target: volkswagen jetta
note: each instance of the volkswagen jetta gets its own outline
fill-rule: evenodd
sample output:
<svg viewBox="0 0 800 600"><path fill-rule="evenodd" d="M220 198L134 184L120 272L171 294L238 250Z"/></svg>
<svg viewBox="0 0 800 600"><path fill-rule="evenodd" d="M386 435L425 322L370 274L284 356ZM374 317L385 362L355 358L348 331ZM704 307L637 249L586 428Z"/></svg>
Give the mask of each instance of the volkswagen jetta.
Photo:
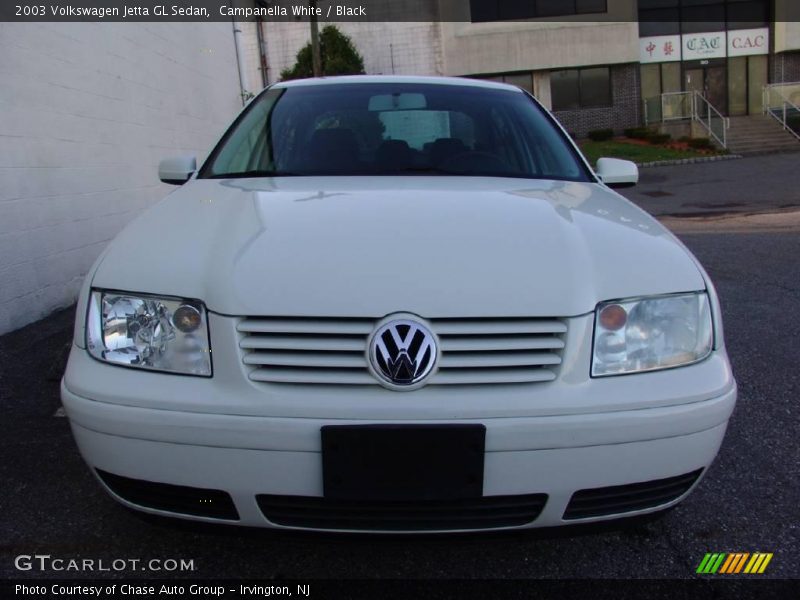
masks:
<svg viewBox="0 0 800 600"><path fill-rule="evenodd" d="M88 274L79 299L74 341L61 395L81 454L103 486L116 500L132 508L170 516L254 526L349 531L454 531L551 526L644 514L673 506L691 492L717 454L736 400L736 388L724 347L718 299L710 279L689 251L659 223L610 188L637 183L635 164L602 158L594 171L556 120L525 91L496 83L444 78L344 77L274 84L249 103L199 169L191 156L162 161L160 178L181 186L134 221L113 240Z"/></svg>

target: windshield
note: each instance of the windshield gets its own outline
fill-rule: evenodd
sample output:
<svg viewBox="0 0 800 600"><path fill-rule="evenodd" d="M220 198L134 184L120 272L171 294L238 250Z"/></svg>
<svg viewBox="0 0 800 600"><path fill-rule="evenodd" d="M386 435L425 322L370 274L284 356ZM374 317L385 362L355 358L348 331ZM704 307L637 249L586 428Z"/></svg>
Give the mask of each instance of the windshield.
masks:
<svg viewBox="0 0 800 600"><path fill-rule="evenodd" d="M262 176L317 175L398 175L437 174L467 176L488 176L589 181L589 174L576 153L539 107L524 94L518 91L455 85L390 83L350 83L273 88L260 95L232 127L214 151L199 175L206 178Z"/></svg>

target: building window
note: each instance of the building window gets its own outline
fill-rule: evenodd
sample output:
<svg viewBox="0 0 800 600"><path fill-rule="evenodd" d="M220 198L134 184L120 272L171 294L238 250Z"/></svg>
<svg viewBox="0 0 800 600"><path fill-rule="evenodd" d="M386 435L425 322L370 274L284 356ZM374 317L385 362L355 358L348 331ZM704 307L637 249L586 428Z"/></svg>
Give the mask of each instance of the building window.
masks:
<svg viewBox="0 0 800 600"><path fill-rule="evenodd" d="M638 0L638 14L640 37L698 33L731 29L744 29L764 27L770 23L770 4L768 0Z"/></svg>
<svg viewBox="0 0 800 600"><path fill-rule="evenodd" d="M607 0L470 0L471 22L477 22L556 17L573 15L607 13Z"/></svg>
<svg viewBox="0 0 800 600"><path fill-rule="evenodd" d="M523 72L521 73L511 73L488 75L472 75L468 77L482 80L498 82L510 84L519 87L533 95L534 91L533 83L532 72Z"/></svg>
<svg viewBox="0 0 800 600"><path fill-rule="evenodd" d="M554 111L559 111L611 106L611 92L610 71L608 67L574 69L554 71L550 75L552 106Z"/></svg>
<svg viewBox="0 0 800 600"><path fill-rule="evenodd" d="M508 74L503 76L504 83L514 85L523 89L532 94L533 94L533 89L532 72L524 72L526 73Z"/></svg>

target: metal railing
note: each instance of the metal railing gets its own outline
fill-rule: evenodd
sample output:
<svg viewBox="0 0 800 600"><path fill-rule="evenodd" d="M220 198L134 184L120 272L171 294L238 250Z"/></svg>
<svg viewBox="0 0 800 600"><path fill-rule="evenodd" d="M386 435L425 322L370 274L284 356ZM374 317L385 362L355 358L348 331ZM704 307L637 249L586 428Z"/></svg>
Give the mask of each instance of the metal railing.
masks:
<svg viewBox="0 0 800 600"><path fill-rule="evenodd" d="M727 149L727 132L729 128L729 120L701 94L695 90L692 97L693 109L693 118L707 129L709 135L715 139L723 148Z"/></svg>
<svg viewBox="0 0 800 600"><path fill-rule="evenodd" d="M773 117L782 125L784 130L788 131L800 140L800 82L770 84L764 87L762 99L763 112Z"/></svg>
<svg viewBox="0 0 800 600"><path fill-rule="evenodd" d="M696 121L705 128L713 139L724 148L727 148L727 133L729 126L729 120L700 93L696 91L666 93L644 100L645 125L658 122L662 123L672 121L689 120Z"/></svg>

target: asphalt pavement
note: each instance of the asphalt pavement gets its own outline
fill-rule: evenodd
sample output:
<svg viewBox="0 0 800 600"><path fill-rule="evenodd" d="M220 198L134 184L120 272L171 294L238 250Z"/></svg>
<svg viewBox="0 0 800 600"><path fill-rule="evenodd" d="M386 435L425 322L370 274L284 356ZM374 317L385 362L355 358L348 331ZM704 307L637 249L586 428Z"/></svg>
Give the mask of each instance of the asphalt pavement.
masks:
<svg viewBox="0 0 800 600"><path fill-rule="evenodd" d="M800 153L784 153L712 162L640 169L640 182L638 186L622 191L624 195L656 216L672 215L679 216L717 215L731 213L755 213L767 211L790 211L800 209Z"/></svg>
<svg viewBox="0 0 800 600"><path fill-rule="evenodd" d="M157 558L192 559L194 571L172 574L177 577L342 578L696 578L695 569L706 552L774 552L774 557L763 577L800 578L800 432L797 354L800 324L800 212L772 217L772 226L750 227L748 218L705 219L705 213L756 212L751 205L760 197L763 209L785 210L800 204L797 154L768 157L647 170L633 197L652 212L680 217L667 220L709 271L721 295L728 348L739 387L739 401L718 458L695 493L661 520L595 529L436 537L387 537L292 534L144 520L108 498L88 472L77 451L66 419L59 415L58 383L71 333L73 314L70 308L0 339L0 421L4 424L0 444L0 577L78 577L80 573L20 571L13 566L16 555L42 553L68 558ZM115 577L164 576L160 573L114 572ZM673 195L656 198L645 195L656 188ZM754 182L758 174L764 178L781 175L783 181ZM746 207L724 206L742 200Z"/></svg>

